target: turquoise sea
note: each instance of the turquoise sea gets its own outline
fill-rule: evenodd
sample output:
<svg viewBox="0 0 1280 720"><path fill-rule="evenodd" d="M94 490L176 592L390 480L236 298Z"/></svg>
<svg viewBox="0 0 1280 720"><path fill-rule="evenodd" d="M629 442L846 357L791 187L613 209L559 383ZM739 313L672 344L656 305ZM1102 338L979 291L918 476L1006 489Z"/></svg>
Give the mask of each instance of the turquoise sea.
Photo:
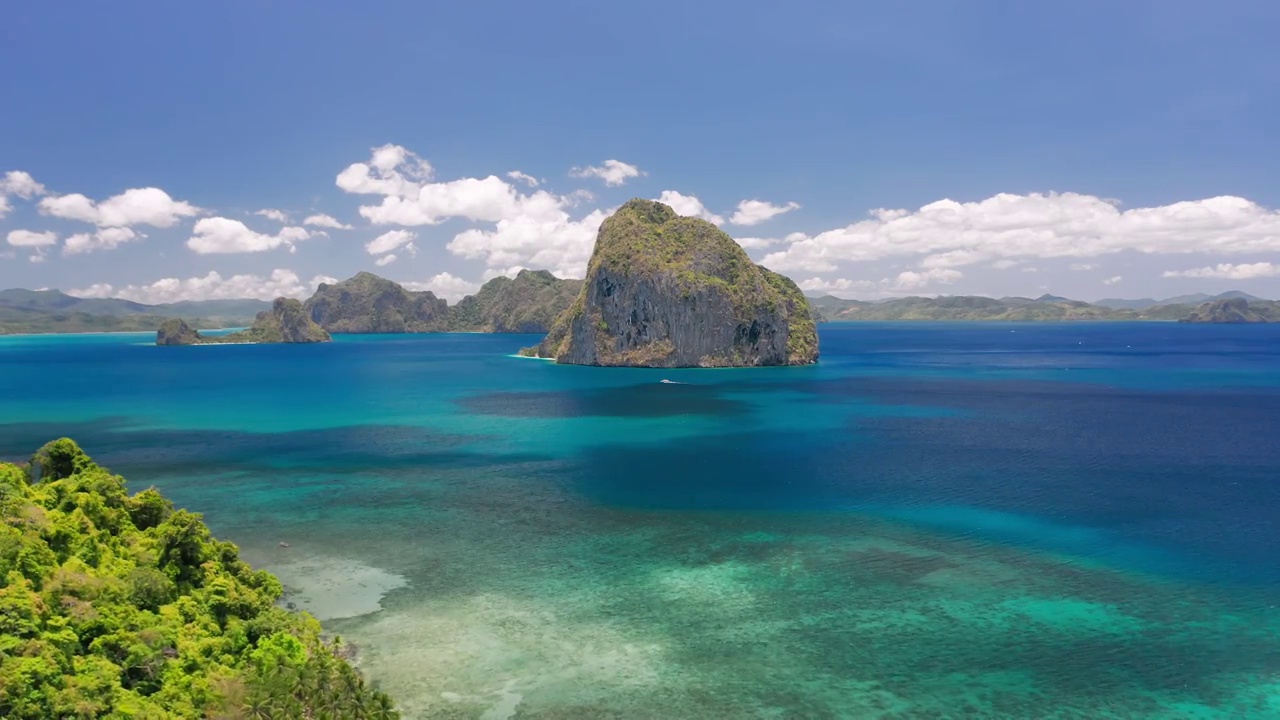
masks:
<svg viewBox="0 0 1280 720"><path fill-rule="evenodd" d="M0 457L20 459L51 438L68 435L138 489L154 484L284 580L291 600L358 647L362 669L414 718L1280 718L1280 327L1153 324L865 324L824 326L817 367L738 370L641 370L568 367L511 356L536 337L480 335L344 336L330 344L156 348L147 334L0 337Z"/></svg>

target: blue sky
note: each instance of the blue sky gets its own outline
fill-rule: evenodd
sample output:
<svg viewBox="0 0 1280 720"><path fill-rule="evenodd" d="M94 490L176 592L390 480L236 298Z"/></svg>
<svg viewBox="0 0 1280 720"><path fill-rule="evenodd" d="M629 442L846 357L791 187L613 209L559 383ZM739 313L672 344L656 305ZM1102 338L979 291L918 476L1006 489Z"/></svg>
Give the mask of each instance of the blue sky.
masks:
<svg viewBox="0 0 1280 720"><path fill-rule="evenodd" d="M234 295L309 294L314 279L370 270L454 297L494 275L527 266L580 275L600 218L629 197L667 198L681 212L717 219L758 261L788 274L809 290L859 297L944 293L1156 297L1233 288L1280 297L1280 141L1275 132L1280 111L1280 5L1268 2L1172 2L911 2L878 4L725 2L620 4L579 2L434 4L401 2L12 3L0 8L0 174L0 286L50 287L153 301ZM324 214L350 229L305 223ZM266 208L284 212L284 221L253 214Z"/></svg>

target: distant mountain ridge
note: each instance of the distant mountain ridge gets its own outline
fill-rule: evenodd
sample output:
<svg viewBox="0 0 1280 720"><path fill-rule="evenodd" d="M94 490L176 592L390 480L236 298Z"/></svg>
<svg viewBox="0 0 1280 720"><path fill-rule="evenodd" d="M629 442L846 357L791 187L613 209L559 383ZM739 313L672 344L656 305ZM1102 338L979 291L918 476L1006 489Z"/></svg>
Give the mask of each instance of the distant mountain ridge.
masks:
<svg viewBox="0 0 1280 720"><path fill-rule="evenodd" d="M452 305L428 291L409 291L399 284L364 271L343 282L324 285L304 305L312 319L329 333L372 332L432 332L547 333L554 319L570 306L580 292L583 280L558 278L546 271L521 270L515 278L499 277L486 282L477 292ZM1270 318L1269 302L1239 290L1214 295L1194 294L1161 299L1104 299L1092 304L1046 293L1038 298L962 296L892 298L878 301L848 300L828 295L807 298L815 320L819 322L864 321L1175 321L1189 318L1202 304L1237 298L1257 307L1261 317ZM156 331L166 319L179 318L192 327L213 329L251 326L258 314L272 308L272 302L252 299L189 301L152 305L116 298L80 298L55 290L0 290L0 335L23 333ZM1209 312L1203 318L1219 316Z"/></svg>
<svg viewBox="0 0 1280 720"><path fill-rule="evenodd" d="M1106 298L1096 301L1094 305L1116 309L1125 309L1140 310L1159 305L1197 305L1218 300L1236 298L1252 301L1261 301L1266 300L1247 293L1233 290L1213 295L1199 293L1177 296L1160 300L1150 298L1128 299Z"/></svg>
<svg viewBox="0 0 1280 720"><path fill-rule="evenodd" d="M303 306L308 317L328 333L418 333L437 332L546 333L558 315L570 306L582 287L582 280L561 279L544 270L521 270L514 278L500 277L489 280L476 292L452 306L429 291L410 291L400 284L365 271L341 282L321 284ZM169 319L179 319L192 327L208 329L250 326L262 312L273 309L272 302L250 299L191 301L151 305L115 298L80 298L55 290L0 290L0 334L126 331L156 331Z"/></svg>
<svg viewBox="0 0 1280 720"><path fill-rule="evenodd" d="M1270 317L1268 309L1273 303L1239 291L1230 291L1213 296L1201 294L1179 296L1160 301L1147 299L1135 300L1112 299L1092 303L1046 294L1034 299L1022 297L991 298L982 296L903 297L875 301L849 300L826 295L809 299L818 322L867 321L1017 321L1040 322L1077 321L1176 321L1190 318L1195 310L1208 303L1233 299L1258 307L1262 317Z"/></svg>
<svg viewBox="0 0 1280 720"><path fill-rule="evenodd" d="M271 308L271 302L253 299L226 299L195 301L184 301L151 305L118 298L80 298L54 289L46 290L9 289L0 291L0 308L21 310L74 312L105 316L115 316L161 314L173 314L191 316L253 318L260 312Z"/></svg>
<svg viewBox="0 0 1280 720"><path fill-rule="evenodd" d="M0 334L76 332L119 332L156 330L167 318L178 317L194 326L209 329L246 326L252 323L257 314L271 308L271 302L249 299L190 301L152 305L116 298L81 298L55 290L12 289L0 291Z"/></svg>

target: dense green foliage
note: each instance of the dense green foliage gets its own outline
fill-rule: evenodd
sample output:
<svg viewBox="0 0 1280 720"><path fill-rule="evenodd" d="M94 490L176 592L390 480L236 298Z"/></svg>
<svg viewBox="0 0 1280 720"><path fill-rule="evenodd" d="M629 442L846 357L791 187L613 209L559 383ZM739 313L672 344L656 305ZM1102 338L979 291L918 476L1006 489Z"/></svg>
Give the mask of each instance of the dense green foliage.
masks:
<svg viewBox="0 0 1280 720"><path fill-rule="evenodd" d="M771 271L761 266L760 269L767 283L771 286L785 299L790 319L788 341L788 353L794 365L805 362L804 358L811 356L816 357L818 342L816 323L807 300L797 285L788 277Z"/></svg>
<svg viewBox="0 0 1280 720"><path fill-rule="evenodd" d="M330 333L416 333L445 331L447 323L447 303L430 292L413 292L392 281L367 272L361 272L348 280L331 284L321 284L314 295L305 302L304 307L309 317Z"/></svg>
<svg viewBox="0 0 1280 720"><path fill-rule="evenodd" d="M270 309L259 314L250 327L242 331L220 336L203 336L181 320L171 319L162 324L157 332L156 345L224 344L249 343L310 343L331 341L331 336L311 319L304 309L302 303L295 299L277 298Z"/></svg>
<svg viewBox="0 0 1280 720"><path fill-rule="evenodd" d="M398 718L388 697L370 688L343 658L341 642L325 640L315 619L279 608L281 585L270 573L255 571L240 559L235 544L214 539L198 514L176 509L153 488L128 496L123 479L96 465L68 438L41 447L28 466L0 465L0 717L22 720L57 718Z"/></svg>
<svg viewBox="0 0 1280 720"><path fill-rule="evenodd" d="M577 297L582 286L582 280L559 279L547 271L521 270L515 278L499 277L486 282L475 295L468 296L449 308L449 330L457 332L522 333L546 333L555 320Z"/></svg>

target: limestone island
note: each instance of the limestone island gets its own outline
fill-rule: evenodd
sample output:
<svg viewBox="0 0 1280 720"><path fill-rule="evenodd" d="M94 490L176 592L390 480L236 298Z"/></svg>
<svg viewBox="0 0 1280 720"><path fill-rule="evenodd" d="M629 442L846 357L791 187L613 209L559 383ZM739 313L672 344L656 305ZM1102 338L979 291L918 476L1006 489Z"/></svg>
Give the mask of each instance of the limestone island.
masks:
<svg viewBox="0 0 1280 720"><path fill-rule="evenodd" d="M582 280L558 278L546 270L525 270L519 271L515 278L497 277L485 283L475 295L469 295L450 308L449 330L459 332L506 333L546 333L560 314L578 297L582 287Z"/></svg>
<svg viewBox="0 0 1280 720"><path fill-rule="evenodd" d="M572 303L579 293L583 281L558 278L544 270L521 270L515 278L497 277L487 282L473 295L468 295L453 306L429 291L412 291L397 283L368 272L361 272L349 279L331 284L321 284L314 295L303 304L305 311L316 324L332 334L469 332L492 333L546 333L557 316Z"/></svg>
<svg viewBox="0 0 1280 720"><path fill-rule="evenodd" d="M163 322L157 332L156 345L163 345L305 343L327 342L331 340L330 334L314 322L305 311L301 302L295 299L277 298L272 304L271 309L258 314L252 325L248 329L222 336L203 336L182 319L170 319Z"/></svg>
<svg viewBox="0 0 1280 720"><path fill-rule="evenodd" d="M521 351L524 355L553 359L562 364L644 367L736 367L815 364L819 355L815 322L807 300L792 280L754 264L739 244L709 221L679 216L671 207L655 201L632 199L604 221L600 229L582 288L571 306L560 315L541 344Z"/></svg>
<svg viewBox="0 0 1280 720"><path fill-rule="evenodd" d="M306 316L320 327L331 333L411 333L440 332L447 329L447 302L430 292L413 292L392 281L367 272L361 272L350 279L332 284L320 283L314 295L303 304Z"/></svg>

